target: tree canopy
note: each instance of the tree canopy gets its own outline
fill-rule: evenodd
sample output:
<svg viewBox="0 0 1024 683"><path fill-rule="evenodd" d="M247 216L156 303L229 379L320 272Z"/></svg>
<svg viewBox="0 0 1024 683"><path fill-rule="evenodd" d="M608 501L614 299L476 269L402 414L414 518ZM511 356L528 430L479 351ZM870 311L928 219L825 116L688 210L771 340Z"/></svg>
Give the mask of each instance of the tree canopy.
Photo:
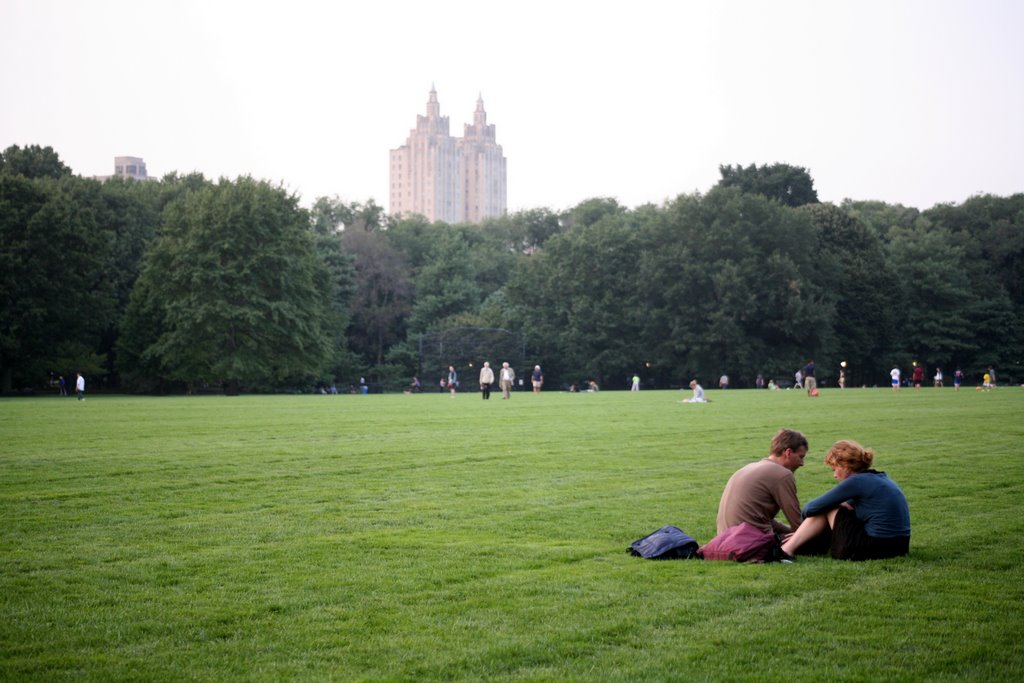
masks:
<svg viewBox="0 0 1024 683"><path fill-rule="evenodd" d="M149 253L126 313L125 329L134 333L123 338L124 357L140 363L154 378L193 386L207 384L226 386L301 383L318 378L331 358L331 312L337 288L324 262L316 253L308 216L285 191L247 177L233 182L223 180L187 194L168 205L158 237Z"/></svg>
<svg viewBox="0 0 1024 683"><path fill-rule="evenodd" d="M818 202L817 193L813 186L813 180L806 168L777 163L758 167L755 163L745 168L739 165L723 165L719 167L721 177L719 187L735 187L745 193L759 194L791 207L795 207Z"/></svg>
<svg viewBox="0 0 1024 683"><path fill-rule="evenodd" d="M41 147L37 145L31 145L23 148L13 144L0 154L0 175L21 176L28 179L47 178L58 178L72 175L71 170L60 159L57 153L50 147Z"/></svg>
<svg viewBox="0 0 1024 683"><path fill-rule="evenodd" d="M102 212L98 183L70 176L34 178L0 173L0 316L0 386L5 393L12 390L16 381L20 384L55 373L83 370L96 373L105 365L100 352L102 332L116 323L115 283L111 277L119 242L118 235L98 220Z"/></svg>
<svg viewBox="0 0 1024 683"><path fill-rule="evenodd" d="M658 206L624 207L611 197L592 198L561 212L541 207L469 224L431 223L421 217L390 218L377 204L320 197L307 212L282 188L250 178L212 182L199 175L168 175L156 183L114 179L103 183L74 176L51 148L14 146L0 154L0 389L40 388L59 374L90 373L94 386L141 391L176 391L209 387L274 391L356 383L361 376L382 385L403 386L419 371L418 339L449 338L463 329L499 329L526 343L522 363L543 365L548 387L594 380L605 386L624 386L635 373L648 385L667 387L729 374L732 386L751 386L757 374L782 381L813 357L826 385L846 361L848 386L884 382L891 365L961 368L969 375L993 364L1007 377L1024 378L1019 352L1024 339L1024 195L972 197L961 204L918 209L872 201L846 200L839 206L819 202L808 170L785 164L721 166L722 181L705 194L683 194Z"/></svg>

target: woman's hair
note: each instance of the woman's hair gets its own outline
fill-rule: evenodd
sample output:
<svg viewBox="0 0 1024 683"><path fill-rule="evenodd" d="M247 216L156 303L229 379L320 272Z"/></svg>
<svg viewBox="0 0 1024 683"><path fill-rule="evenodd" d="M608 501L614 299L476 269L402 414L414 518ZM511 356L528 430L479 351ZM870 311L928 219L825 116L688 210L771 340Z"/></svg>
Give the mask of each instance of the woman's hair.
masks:
<svg viewBox="0 0 1024 683"><path fill-rule="evenodd" d="M852 440L839 440L831 447L824 460L825 464L834 469L842 468L852 473L863 472L871 468L874 455L873 451Z"/></svg>

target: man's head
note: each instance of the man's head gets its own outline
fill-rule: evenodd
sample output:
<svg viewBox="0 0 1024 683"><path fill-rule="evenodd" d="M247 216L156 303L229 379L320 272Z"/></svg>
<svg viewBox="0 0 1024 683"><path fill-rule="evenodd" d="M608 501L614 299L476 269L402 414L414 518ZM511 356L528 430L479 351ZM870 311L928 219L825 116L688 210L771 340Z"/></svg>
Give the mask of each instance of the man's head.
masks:
<svg viewBox="0 0 1024 683"><path fill-rule="evenodd" d="M691 389L692 389L696 387L698 383L696 379L692 379L689 385Z"/></svg>
<svg viewBox="0 0 1024 683"><path fill-rule="evenodd" d="M804 459L808 450L808 442L805 436L799 431L783 428L776 433L771 442L770 457L793 472L804 464Z"/></svg>
<svg viewBox="0 0 1024 683"><path fill-rule="evenodd" d="M489 362L487 361L485 361L483 365L484 365L485 368L489 368Z"/></svg>
<svg viewBox="0 0 1024 683"><path fill-rule="evenodd" d="M507 362L503 362L502 366L503 368L507 368L509 367L509 363Z"/></svg>

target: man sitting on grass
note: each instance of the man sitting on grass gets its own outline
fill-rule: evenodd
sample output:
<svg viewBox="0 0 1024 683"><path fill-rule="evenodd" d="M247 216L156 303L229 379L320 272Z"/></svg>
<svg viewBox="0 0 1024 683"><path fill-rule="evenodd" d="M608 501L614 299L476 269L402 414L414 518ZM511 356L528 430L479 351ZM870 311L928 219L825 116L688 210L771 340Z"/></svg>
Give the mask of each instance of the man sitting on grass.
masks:
<svg viewBox="0 0 1024 683"><path fill-rule="evenodd" d="M799 431L783 428L778 431L771 441L769 456L745 466L733 474L727 483L721 498L717 519L717 530L719 534L730 528L746 522L764 531L787 535L800 525L800 509L794 472L803 465L808 448L807 438ZM791 526L784 525L775 518L781 509Z"/></svg>

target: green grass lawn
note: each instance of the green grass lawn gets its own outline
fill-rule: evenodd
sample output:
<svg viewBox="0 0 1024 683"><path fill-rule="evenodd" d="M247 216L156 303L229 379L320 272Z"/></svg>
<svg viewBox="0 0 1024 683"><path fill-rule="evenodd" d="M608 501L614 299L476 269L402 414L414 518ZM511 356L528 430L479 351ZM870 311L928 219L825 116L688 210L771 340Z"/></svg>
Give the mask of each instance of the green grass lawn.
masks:
<svg viewBox="0 0 1024 683"><path fill-rule="evenodd" d="M367 396L117 397L0 399L0 680L678 680L1021 680L1024 676L1024 519L1024 388L900 391L885 389L826 390L815 400L800 392L710 391L710 405L680 405L681 392L514 395L512 401L442 394ZM677 524L703 543L713 537L718 498L732 471L767 454L770 438L781 425L802 430L812 447L797 479L802 502L834 485L822 458L832 441L851 437L876 450L876 465L900 484L910 501L913 535L911 557L862 564L803 557L791 566L692 561L650 562L626 555L628 543L665 524Z"/></svg>

